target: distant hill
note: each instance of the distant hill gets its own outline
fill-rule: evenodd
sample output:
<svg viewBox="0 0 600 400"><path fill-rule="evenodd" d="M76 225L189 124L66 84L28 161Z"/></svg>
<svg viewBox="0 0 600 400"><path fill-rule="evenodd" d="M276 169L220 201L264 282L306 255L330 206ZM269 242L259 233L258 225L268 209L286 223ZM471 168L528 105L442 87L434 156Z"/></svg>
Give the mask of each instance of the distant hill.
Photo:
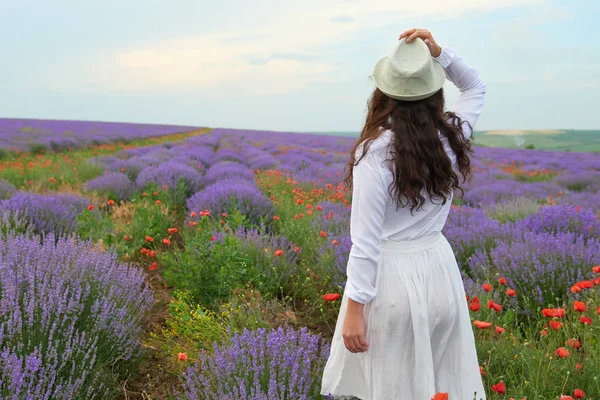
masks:
<svg viewBox="0 0 600 400"><path fill-rule="evenodd" d="M476 145L491 147L514 148L524 148L533 146L533 148L539 149L569 151L586 152L600 152L600 130L498 130L494 131L477 131L474 136ZM359 132L311 132L319 134L352 137L358 137Z"/></svg>
<svg viewBox="0 0 600 400"><path fill-rule="evenodd" d="M475 137L475 144L490 147L519 148L523 148L532 146L537 149L588 152L600 152L600 130L542 130L538 131L528 130L505 130L501 131L486 131L476 132Z"/></svg>

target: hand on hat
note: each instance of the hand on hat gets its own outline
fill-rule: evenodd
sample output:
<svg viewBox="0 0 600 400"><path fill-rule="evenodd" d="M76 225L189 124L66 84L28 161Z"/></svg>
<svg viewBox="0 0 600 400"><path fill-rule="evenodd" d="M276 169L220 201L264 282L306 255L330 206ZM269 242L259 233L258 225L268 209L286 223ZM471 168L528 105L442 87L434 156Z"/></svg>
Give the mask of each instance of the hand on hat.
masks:
<svg viewBox="0 0 600 400"><path fill-rule="evenodd" d="M441 53L442 49L435 41L432 35L428 30L424 29L418 29L414 28L404 32L400 35L399 40L407 37L406 42L409 43L417 38L421 38L429 48L432 57L438 57Z"/></svg>

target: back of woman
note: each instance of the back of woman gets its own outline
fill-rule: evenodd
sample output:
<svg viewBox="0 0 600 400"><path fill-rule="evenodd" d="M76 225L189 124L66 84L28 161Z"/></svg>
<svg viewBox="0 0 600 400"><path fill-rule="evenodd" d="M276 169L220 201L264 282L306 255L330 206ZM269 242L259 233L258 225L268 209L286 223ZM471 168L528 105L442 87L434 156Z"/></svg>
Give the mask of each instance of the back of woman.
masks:
<svg viewBox="0 0 600 400"><path fill-rule="evenodd" d="M348 277L332 344L332 350L323 376L322 395L330 394L337 398L358 398L362 400L404 399L429 400L436 393L448 393L451 399L485 399L464 289L453 251L441 232L446 221L455 192L462 190L460 185L471 176L470 158L472 151L469 139L482 109L486 87L479 74L451 49L437 45L428 31L415 29L404 33L390 55L377 62L374 75L377 86L370 99L366 122L348 163L345 184L353 189L351 223L352 246L347 269ZM446 77L458 87L460 95L453 112L445 112L443 87Z"/></svg>

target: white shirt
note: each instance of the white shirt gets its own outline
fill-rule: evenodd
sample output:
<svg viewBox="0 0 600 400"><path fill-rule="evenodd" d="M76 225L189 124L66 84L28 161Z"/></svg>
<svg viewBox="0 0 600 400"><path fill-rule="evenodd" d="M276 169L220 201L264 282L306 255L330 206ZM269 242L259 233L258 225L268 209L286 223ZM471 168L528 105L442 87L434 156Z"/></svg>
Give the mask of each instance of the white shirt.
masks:
<svg viewBox="0 0 600 400"><path fill-rule="evenodd" d="M350 226L352 245L347 266L347 280L345 290L348 297L359 303L365 304L371 301L376 295L374 284L381 251L381 240L404 241L428 236L435 232L440 232L445 225L451 204L451 198L445 205L435 204L426 200L422 210L411 212L407 207L396 210L396 205L388 190L393 178L392 174L384 161L390 157L388 147L393 133L387 130L371 143L367 153L353 169L353 190ZM486 89L486 85L476 70L472 68L450 48L444 47L440 56L434 59L444 68L447 77L461 91L453 111L464 121L468 121L473 128L483 108L483 100ZM443 141L447 154L455 166L456 156L445 141ZM463 128L465 136L469 138L473 132L464 123ZM363 153L360 147L357 151L357 158Z"/></svg>

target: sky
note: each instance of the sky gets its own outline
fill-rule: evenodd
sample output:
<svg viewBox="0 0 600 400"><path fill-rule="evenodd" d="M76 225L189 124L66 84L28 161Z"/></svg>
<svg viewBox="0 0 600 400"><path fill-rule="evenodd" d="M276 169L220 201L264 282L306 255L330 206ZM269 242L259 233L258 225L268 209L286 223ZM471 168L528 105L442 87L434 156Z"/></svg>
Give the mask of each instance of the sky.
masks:
<svg viewBox="0 0 600 400"><path fill-rule="evenodd" d="M156 123L282 131L360 131L366 114L366 102L374 87L372 72L377 61L388 53L402 31L414 27L430 29L439 45L451 47L481 74L487 85L487 98L476 130L517 129L600 129L597 116L600 105L600 0L423 0L419 1L387 0L117 0L90 1L0 0L0 48L3 56L0 65L0 117L89 120ZM445 88L449 110L458 93L449 81Z"/></svg>

